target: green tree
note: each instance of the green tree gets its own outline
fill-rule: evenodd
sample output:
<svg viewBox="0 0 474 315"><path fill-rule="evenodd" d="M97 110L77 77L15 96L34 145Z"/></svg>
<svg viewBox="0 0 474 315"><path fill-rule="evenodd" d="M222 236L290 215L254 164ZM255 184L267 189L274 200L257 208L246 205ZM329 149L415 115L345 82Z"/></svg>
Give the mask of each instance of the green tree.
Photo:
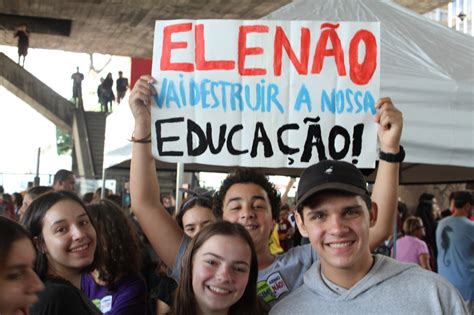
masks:
<svg viewBox="0 0 474 315"><path fill-rule="evenodd" d="M70 155L72 151L72 141L71 134L67 133L66 133L59 128L57 126L56 130L56 134L57 154L60 155Z"/></svg>

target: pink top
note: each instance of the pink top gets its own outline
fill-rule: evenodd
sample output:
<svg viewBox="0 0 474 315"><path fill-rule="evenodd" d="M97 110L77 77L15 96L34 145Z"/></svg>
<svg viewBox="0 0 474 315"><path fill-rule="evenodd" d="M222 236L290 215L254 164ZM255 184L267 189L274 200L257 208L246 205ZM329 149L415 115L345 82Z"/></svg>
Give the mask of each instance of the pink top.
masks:
<svg viewBox="0 0 474 315"><path fill-rule="evenodd" d="M429 254L428 248L425 242L421 240L414 236L409 236L407 235L397 240L396 247L396 255L395 259L402 262L413 263L420 264L419 259L420 254Z"/></svg>

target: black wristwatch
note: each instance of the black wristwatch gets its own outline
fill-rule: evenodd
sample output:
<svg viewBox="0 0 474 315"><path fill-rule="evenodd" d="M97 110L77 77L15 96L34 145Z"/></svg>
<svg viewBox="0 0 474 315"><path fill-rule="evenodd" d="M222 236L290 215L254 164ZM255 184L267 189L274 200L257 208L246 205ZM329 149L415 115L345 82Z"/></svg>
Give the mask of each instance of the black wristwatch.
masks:
<svg viewBox="0 0 474 315"><path fill-rule="evenodd" d="M400 145L399 148L399 152L395 154L391 153L387 153L380 150L379 153L379 159L382 160L392 163L399 163L404 161L405 157L405 151L402 145Z"/></svg>

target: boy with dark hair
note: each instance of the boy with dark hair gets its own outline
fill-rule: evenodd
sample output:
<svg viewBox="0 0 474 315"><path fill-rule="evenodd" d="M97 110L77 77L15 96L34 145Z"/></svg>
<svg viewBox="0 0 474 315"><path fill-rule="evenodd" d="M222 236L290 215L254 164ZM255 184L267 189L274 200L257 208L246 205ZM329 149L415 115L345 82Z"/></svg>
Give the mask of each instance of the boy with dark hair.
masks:
<svg viewBox="0 0 474 315"><path fill-rule="evenodd" d="M278 192L274 185L270 182L266 176L262 173L253 169L237 168L235 171L225 178L221 185L219 190L214 197L213 211L216 217L220 219L222 218L224 205L223 206L224 199L228 191L233 185L250 183L257 184L265 190L269 200L273 219L277 220L279 216L280 206L281 200Z"/></svg>
<svg viewBox="0 0 474 315"><path fill-rule="evenodd" d="M271 310L270 314L363 314L374 313L393 314L420 313L433 314L467 314L467 310L458 291L453 288L446 280L434 273L423 270L414 264L403 264L383 255L372 255L369 246L369 228L375 224L377 216L377 204L371 201L364 176L356 167L349 163L340 161L323 161L307 168L301 176L297 193L297 224L302 234L308 237L319 258L304 275L304 284L279 303Z"/></svg>

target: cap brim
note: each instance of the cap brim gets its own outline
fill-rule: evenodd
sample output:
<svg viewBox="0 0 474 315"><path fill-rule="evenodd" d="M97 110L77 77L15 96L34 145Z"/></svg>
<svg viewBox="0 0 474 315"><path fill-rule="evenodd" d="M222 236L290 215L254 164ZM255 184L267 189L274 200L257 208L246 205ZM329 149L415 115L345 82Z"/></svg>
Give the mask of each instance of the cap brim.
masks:
<svg viewBox="0 0 474 315"><path fill-rule="evenodd" d="M298 198L296 205L298 207L303 203L310 197L319 192L330 190L334 190L352 193L358 195L363 196L361 197L370 196L367 190L356 187L355 186L342 183L326 183L314 187L306 192L302 196Z"/></svg>

